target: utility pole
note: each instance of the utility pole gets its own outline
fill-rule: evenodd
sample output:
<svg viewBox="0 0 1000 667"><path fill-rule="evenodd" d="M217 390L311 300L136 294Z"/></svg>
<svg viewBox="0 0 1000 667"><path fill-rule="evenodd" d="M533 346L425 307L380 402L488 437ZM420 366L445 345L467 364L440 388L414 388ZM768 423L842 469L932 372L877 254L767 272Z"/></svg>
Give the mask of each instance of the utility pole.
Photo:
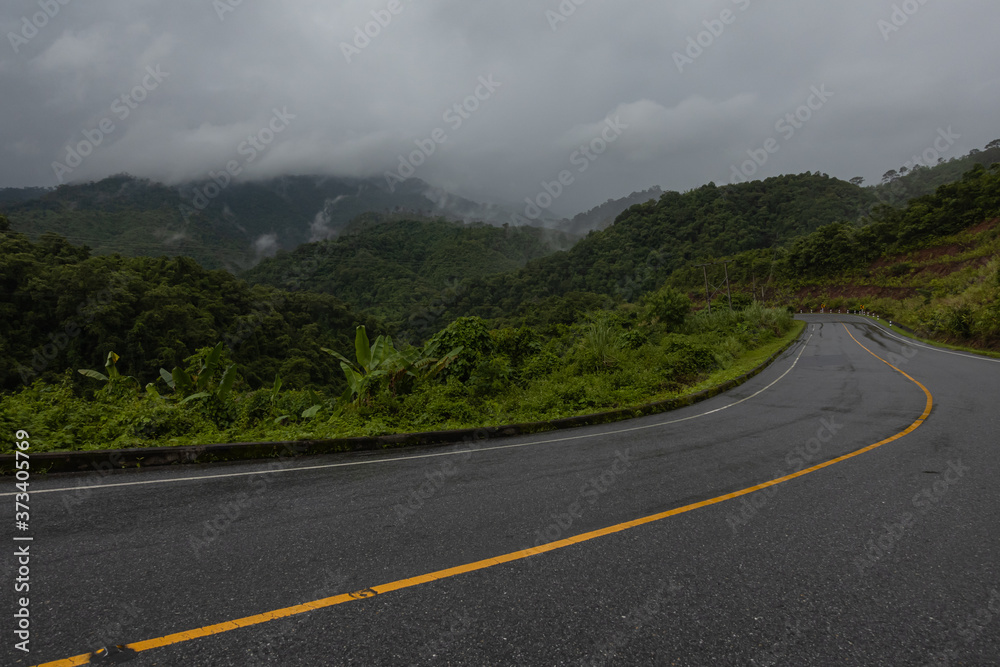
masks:
<svg viewBox="0 0 1000 667"><path fill-rule="evenodd" d="M709 314L711 311L711 303L712 297L722 289L722 285L716 286L709 283L707 268L710 266L715 266L721 264L724 266L725 276L725 288L727 293L727 297L730 310L732 311L732 304L728 273L728 264L733 263L733 260L717 261L694 266L697 268L703 268L703 273L705 278L707 305Z"/></svg>
<svg viewBox="0 0 1000 667"><path fill-rule="evenodd" d="M707 306L709 314L711 314L711 295L709 289L709 285L707 273L707 264L702 264L704 265L700 265L703 270L705 280L706 294Z"/></svg>
<svg viewBox="0 0 1000 667"><path fill-rule="evenodd" d="M725 262L724 265L725 275L725 279L727 295L728 303L730 311L732 311L732 305L730 287L728 275L728 264L729 262Z"/></svg>

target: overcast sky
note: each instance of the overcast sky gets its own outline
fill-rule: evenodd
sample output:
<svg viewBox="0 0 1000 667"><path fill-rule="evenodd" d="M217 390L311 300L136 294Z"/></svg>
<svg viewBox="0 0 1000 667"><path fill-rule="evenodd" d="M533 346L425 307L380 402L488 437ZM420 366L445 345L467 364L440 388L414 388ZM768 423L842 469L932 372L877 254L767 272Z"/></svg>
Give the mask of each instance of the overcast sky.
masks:
<svg viewBox="0 0 1000 667"><path fill-rule="evenodd" d="M552 211L566 215L650 186L681 190L734 179L734 167L757 178L808 170L878 181L882 173L932 149L952 158L1000 137L1000 4L993 0L845 0L797 3L762 0L676 0L666 3L631 0L283 0L5 0L0 11L0 186L52 185L122 172L173 182L225 171L228 162L242 178L311 173L363 176L408 173L472 199L510 204L553 191Z"/></svg>

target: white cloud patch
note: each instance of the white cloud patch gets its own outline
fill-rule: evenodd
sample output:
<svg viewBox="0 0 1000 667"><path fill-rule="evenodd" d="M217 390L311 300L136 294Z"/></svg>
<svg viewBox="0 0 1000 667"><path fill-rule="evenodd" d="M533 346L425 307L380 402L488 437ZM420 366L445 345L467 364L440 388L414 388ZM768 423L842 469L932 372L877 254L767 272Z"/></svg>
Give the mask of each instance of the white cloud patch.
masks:
<svg viewBox="0 0 1000 667"><path fill-rule="evenodd" d="M262 259L275 256L279 248L279 246L277 234L271 233L264 234L255 239L252 245L255 257L258 261Z"/></svg>

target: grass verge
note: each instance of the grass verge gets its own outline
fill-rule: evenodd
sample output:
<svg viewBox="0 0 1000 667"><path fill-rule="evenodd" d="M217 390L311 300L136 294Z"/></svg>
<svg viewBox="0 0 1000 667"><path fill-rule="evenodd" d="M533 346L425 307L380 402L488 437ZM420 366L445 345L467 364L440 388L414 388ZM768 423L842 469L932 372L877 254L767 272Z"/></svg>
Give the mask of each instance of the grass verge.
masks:
<svg viewBox="0 0 1000 667"><path fill-rule="evenodd" d="M473 432L485 432L487 437L530 433L589 424L612 422L637 416L663 412L711 397L740 384L762 370L799 337L807 323L795 320L787 332L748 352L722 370L717 370L682 391L657 393L640 402L630 403L605 412L588 413L584 411L559 418L512 425L466 424L450 425L446 431L415 433L356 434L329 439L298 442L264 442L145 448L120 450L94 448L76 451L50 451L42 454L36 471L44 470L47 465L53 472L88 469L92 459L106 465L112 458L114 467L131 467L183 462L198 462L280 457L291 455L397 447L413 444L429 444L473 440ZM11 456L0 456L0 472L7 473L12 466Z"/></svg>

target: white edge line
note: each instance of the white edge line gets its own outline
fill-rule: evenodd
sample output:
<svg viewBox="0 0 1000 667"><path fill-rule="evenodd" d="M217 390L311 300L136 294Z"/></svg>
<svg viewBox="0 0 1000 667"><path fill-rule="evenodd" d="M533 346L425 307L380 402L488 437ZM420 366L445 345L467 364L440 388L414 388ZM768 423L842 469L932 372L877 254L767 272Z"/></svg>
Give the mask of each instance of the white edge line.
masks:
<svg viewBox="0 0 1000 667"><path fill-rule="evenodd" d="M410 456L361 461L267 470L151 480L36 490L29 492L33 494L55 493L107 488L146 485L188 482L289 472L297 472L353 466L398 462L446 456L452 456L557 443L632 432L665 426L695 419L717 413L745 402L765 392L785 377L794 369L813 335L810 333L789 368L769 384L748 396L721 407L691 416L646 425L589 434L584 434L513 444ZM15 496L16 492L0 493L0 497Z"/></svg>
<svg viewBox="0 0 1000 667"><path fill-rule="evenodd" d="M889 329L877 322L868 318L866 321L876 327L884 334L897 340L905 343L910 346L918 347L937 352L954 355L981 361L985 361L995 363L1000 363L1000 359L983 356L964 353L923 344L897 335Z"/></svg>

